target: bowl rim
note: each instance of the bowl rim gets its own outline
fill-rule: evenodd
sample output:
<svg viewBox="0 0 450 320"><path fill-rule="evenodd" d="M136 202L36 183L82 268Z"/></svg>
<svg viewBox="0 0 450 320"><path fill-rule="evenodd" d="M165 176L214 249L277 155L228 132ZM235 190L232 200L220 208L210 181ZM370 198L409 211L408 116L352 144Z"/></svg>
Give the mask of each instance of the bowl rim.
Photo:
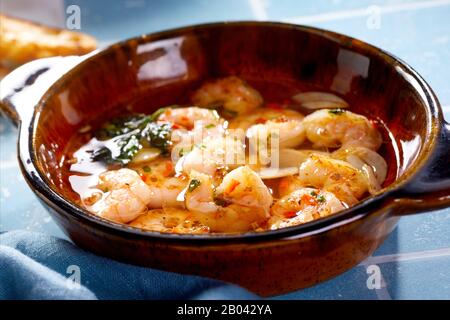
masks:
<svg viewBox="0 0 450 320"><path fill-rule="evenodd" d="M142 35L116 42L90 55L53 83L41 98L34 109L32 118L25 130L21 130L26 126L21 126L20 139L28 139L27 150L19 150L20 167L28 182L37 195L49 206L61 214L71 216L76 219L119 234L147 239L201 243L211 243L250 242L277 239L286 239L301 238L328 230L364 217L376 211L381 206L387 207L391 201L381 201L386 199L394 200L394 195L417 175L424 168L433 152L436 148L439 131L443 122L443 117L439 102L430 86L426 82L413 68L397 57L377 47L355 38L331 31L314 27L281 22L261 21L223 21L185 26ZM118 47L126 46L129 42L134 41L138 44L147 43L181 35L194 30L206 30L229 26L235 27L244 26L270 27L292 29L307 33L311 33L337 43L342 48L351 49L357 47L363 52L381 57L394 68L404 73L406 79L420 96L426 112L426 139L421 142L421 147L413 163L402 174L398 179L379 192L364 199L353 206L335 214L303 224L274 230L256 231L237 233L182 234L148 231L123 224L116 223L93 214L65 198L50 187L46 180L45 175L36 156L36 133L40 112L54 92L64 84L91 60L97 59ZM21 157L23 151L28 157ZM24 158L32 160L26 163ZM412 79L416 86L411 83Z"/></svg>

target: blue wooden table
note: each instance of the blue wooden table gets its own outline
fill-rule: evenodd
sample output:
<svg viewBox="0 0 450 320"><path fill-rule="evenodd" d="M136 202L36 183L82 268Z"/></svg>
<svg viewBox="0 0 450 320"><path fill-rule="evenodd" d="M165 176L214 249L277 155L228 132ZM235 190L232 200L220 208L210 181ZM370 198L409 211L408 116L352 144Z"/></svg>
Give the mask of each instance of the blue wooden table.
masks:
<svg viewBox="0 0 450 320"><path fill-rule="evenodd" d="M409 1L341 0L300 1L294 0L200 0L182 1L172 0L160 1L140 0L106 1L71 0L61 4L61 9L70 4L78 5L81 10L81 29L97 37L103 46L118 40L144 33L191 24L223 20L263 20L284 21L315 26L343 33L360 39L387 50L406 61L426 79L435 91L444 107L446 119L450 120L450 0ZM439 211L403 218L396 229L383 245L367 261L334 279L314 287L277 297L283 299L450 299L450 208ZM0 231L19 229L24 229L46 233L60 237L64 236L31 192L20 174L16 159L16 145L17 131L6 119L0 118ZM371 285L370 274L379 267L382 277L381 286L378 290Z"/></svg>

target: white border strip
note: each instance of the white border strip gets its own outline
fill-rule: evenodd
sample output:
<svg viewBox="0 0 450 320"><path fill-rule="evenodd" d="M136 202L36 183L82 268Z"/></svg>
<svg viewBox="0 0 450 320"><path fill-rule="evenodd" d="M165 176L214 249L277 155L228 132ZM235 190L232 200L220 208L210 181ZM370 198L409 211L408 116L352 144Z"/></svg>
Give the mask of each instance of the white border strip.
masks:
<svg viewBox="0 0 450 320"><path fill-rule="evenodd" d="M378 264L394 262L414 261L434 258L445 257L450 257L450 248L444 248L440 249L430 250L424 251L405 253L399 253L387 255L375 256L371 256L361 263L360 266L365 266L374 264Z"/></svg>
<svg viewBox="0 0 450 320"><path fill-rule="evenodd" d="M363 8L359 8L355 9L331 12L321 14L301 16L283 19L282 21L293 23L302 23L304 24L331 21L357 17L362 17L366 16L371 13L367 9L371 7L367 7ZM403 3L381 6L379 6L381 14L385 14L406 11L411 11L450 5L450 0L431 0L429 1L422 1ZM254 2L258 0L251 1Z"/></svg>

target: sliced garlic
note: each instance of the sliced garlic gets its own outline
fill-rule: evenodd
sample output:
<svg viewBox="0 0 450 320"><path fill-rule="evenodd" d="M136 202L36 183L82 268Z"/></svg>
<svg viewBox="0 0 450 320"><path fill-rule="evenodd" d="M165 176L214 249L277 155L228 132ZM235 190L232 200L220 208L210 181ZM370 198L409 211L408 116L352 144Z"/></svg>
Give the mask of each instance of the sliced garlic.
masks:
<svg viewBox="0 0 450 320"><path fill-rule="evenodd" d="M140 150L139 151L132 160L131 163L136 164L148 162L155 159L156 158L161 154L161 150L160 150L156 148L144 148Z"/></svg>
<svg viewBox="0 0 450 320"><path fill-rule="evenodd" d="M307 109L315 110L320 109L329 109L348 108L348 103L341 98L333 94L325 92L316 92L310 91L312 92L304 92L294 95L291 99L298 103L303 107Z"/></svg>

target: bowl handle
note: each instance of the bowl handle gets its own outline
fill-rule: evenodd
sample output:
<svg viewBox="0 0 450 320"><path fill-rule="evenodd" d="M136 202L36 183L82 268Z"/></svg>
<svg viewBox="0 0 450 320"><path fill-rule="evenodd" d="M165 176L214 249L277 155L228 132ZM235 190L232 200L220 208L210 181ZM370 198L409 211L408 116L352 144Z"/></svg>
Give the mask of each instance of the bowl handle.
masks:
<svg viewBox="0 0 450 320"><path fill-rule="evenodd" d="M450 207L450 123L443 122L440 132L437 147L432 154L425 166L417 176L413 177L413 180L396 195L395 204L395 214L401 215L405 215L423 212Z"/></svg>
<svg viewBox="0 0 450 320"><path fill-rule="evenodd" d="M49 87L62 76L87 57L88 56L78 56L56 57L44 58L32 61L19 67L7 75L0 82L0 109L17 127L21 121L25 121L31 120L35 107Z"/></svg>

